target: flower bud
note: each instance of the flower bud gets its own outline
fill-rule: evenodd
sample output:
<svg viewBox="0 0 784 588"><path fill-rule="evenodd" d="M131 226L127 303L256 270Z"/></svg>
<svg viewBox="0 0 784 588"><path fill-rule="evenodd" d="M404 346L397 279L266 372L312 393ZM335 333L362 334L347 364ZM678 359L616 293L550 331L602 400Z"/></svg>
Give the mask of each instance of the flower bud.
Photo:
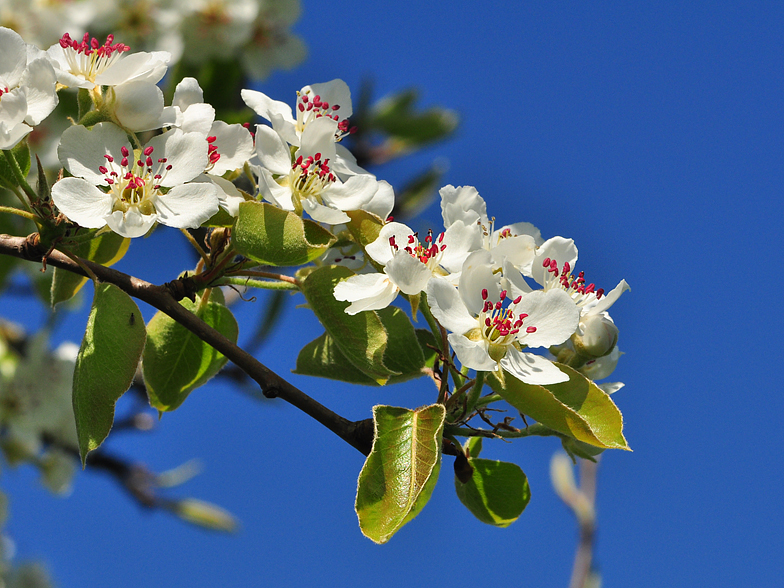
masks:
<svg viewBox="0 0 784 588"><path fill-rule="evenodd" d="M610 376L616 368L619 358L623 354L616 345L609 354L602 357L590 360L578 370L585 376L593 380L600 380Z"/></svg>
<svg viewBox="0 0 784 588"><path fill-rule="evenodd" d="M577 332L571 338L577 353L584 356L595 358L606 356L613 350L617 342L618 330L607 313L584 316L580 321Z"/></svg>

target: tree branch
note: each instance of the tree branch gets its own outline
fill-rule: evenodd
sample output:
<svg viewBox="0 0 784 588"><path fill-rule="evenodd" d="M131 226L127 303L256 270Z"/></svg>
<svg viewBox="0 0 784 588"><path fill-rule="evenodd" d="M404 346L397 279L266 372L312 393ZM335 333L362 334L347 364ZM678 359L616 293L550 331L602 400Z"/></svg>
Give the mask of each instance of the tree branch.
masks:
<svg viewBox="0 0 784 588"><path fill-rule="evenodd" d="M372 443L373 431L372 420L350 421L327 408L285 380L178 303L184 297L192 298L196 293L186 277L158 286L116 270L85 260L79 259L102 282L114 284L131 296L143 301L169 316L221 353L241 369L259 385L266 398L280 398L307 414L365 455L369 454ZM86 277L85 270L61 252L54 250L44 257L47 251L40 245L38 234L34 233L26 238L0 234L0 253L35 262L42 262Z"/></svg>

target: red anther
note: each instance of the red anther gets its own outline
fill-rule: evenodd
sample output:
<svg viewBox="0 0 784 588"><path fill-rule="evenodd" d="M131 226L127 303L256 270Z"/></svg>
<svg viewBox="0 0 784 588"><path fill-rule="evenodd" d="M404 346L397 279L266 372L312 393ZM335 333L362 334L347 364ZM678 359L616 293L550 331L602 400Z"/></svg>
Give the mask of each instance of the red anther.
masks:
<svg viewBox="0 0 784 588"><path fill-rule="evenodd" d="M581 271L580 273L579 271L578 278L584 278L584 271Z"/></svg>
<svg viewBox="0 0 784 588"><path fill-rule="evenodd" d="M106 178L105 180L107 184L112 185L114 182L114 180L110 178Z"/></svg>
<svg viewBox="0 0 784 588"><path fill-rule="evenodd" d="M519 320L523 320L529 316L527 313L521 313L519 316Z"/></svg>
<svg viewBox="0 0 784 588"><path fill-rule="evenodd" d="M109 162L114 162L114 158L112 156L108 155L104 155L105 159Z"/></svg>
<svg viewBox="0 0 784 588"><path fill-rule="evenodd" d="M216 139L218 137L214 136L208 136L206 139L208 143L213 143Z"/></svg>
<svg viewBox="0 0 784 588"><path fill-rule="evenodd" d="M121 165L124 167L128 166L128 159L127 157L123 157L123 158L121 161Z"/></svg>
<svg viewBox="0 0 784 588"><path fill-rule="evenodd" d="M329 103L325 102L322 102L321 107L322 108L325 110L328 110L329 108Z"/></svg>
<svg viewBox="0 0 784 588"><path fill-rule="evenodd" d="M157 179L161 179L163 177L159 174L155 174L153 178L157 180Z"/></svg>
<svg viewBox="0 0 784 588"><path fill-rule="evenodd" d="M446 245L444 244L440 246L440 251L444 251L446 249Z"/></svg>
<svg viewBox="0 0 784 588"><path fill-rule="evenodd" d="M486 288L482 290L482 298L483 300L487 300L489 296L488 291Z"/></svg>
<svg viewBox="0 0 784 588"><path fill-rule="evenodd" d="M121 153L124 157L128 157L129 155L129 151L126 146L122 146L121 149Z"/></svg>
<svg viewBox="0 0 784 588"><path fill-rule="evenodd" d="M519 319L516 322L515 320L514 326L515 328L519 328L521 325L522 327L523 321Z"/></svg>
<svg viewBox="0 0 784 588"><path fill-rule="evenodd" d="M387 217L385 222L390 223L394 221L394 217L390 215L390 216Z"/></svg>
<svg viewBox="0 0 784 588"><path fill-rule="evenodd" d="M563 273L565 274L569 274L571 269L569 262L564 262L563 269Z"/></svg>
<svg viewBox="0 0 784 588"><path fill-rule="evenodd" d="M339 110L340 106L341 105L335 104L331 106L331 108L334 112L335 111Z"/></svg>
<svg viewBox="0 0 784 588"><path fill-rule="evenodd" d="M308 101L308 96L306 95L302 95L301 97L301 101L305 103L309 102Z"/></svg>
<svg viewBox="0 0 784 588"><path fill-rule="evenodd" d="M500 300L502 301L506 298L507 292L506 290L502 290L500 294Z"/></svg>
<svg viewBox="0 0 784 588"><path fill-rule="evenodd" d="M167 165L165 169L168 171L172 169L172 165Z"/></svg>
<svg viewBox="0 0 784 588"><path fill-rule="evenodd" d="M604 291L605 292L603 288L601 288L597 290L596 293L597 300L602 298L601 297L604 295Z"/></svg>
<svg viewBox="0 0 784 588"><path fill-rule="evenodd" d="M301 111L299 112L303 112L305 111L305 107L304 104L300 103L298 106L298 109Z"/></svg>
<svg viewBox="0 0 784 588"><path fill-rule="evenodd" d="M522 299L522 295L519 295L518 297L513 300L514 305L515 304L518 304L521 300Z"/></svg>
<svg viewBox="0 0 784 588"><path fill-rule="evenodd" d="M153 164L153 161L151 157L147 157L145 162L147 167L149 167L151 168Z"/></svg>
<svg viewBox="0 0 784 588"><path fill-rule="evenodd" d="M526 328L526 333L532 333L536 332L537 328L532 326Z"/></svg>
<svg viewBox="0 0 784 588"><path fill-rule="evenodd" d="M550 258L546 258L543 262L542 266L544 267L548 267L549 269L550 263Z"/></svg>
<svg viewBox="0 0 784 588"><path fill-rule="evenodd" d="M595 285L594 283L590 283L585 289L585 293L593 293L595 289Z"/></svg>
<svg viewBox="0 0 784 588"><path fill-rule="evenodd" d="M357 132L357 128L358 127L354 126L349 130L349 134L353 134Z"/></svg>
<svg viewBox="0 0 784 588"><path fill-rule="evenodd" d="M107 168L103 166L99 166L99 170L102 174L106 174L108 173L108 169Z"/></svg>
<svg viewBox="0 0 784 588"><path fill-rule="evenodd" d="M313 107L313 105L312 103L308 103L306 109L307 111L311 111Z"/></svg>
<svg viewBox="0 0 784 588"><path fill-rule="evenodd" d="M409 235L407 240L408 244L410 244L414 243L415 239L414 235L412 234L413 235Z"/></svg>
<svg viewBox="0 0 784 588"><path fill-rule="evenodd" d="M499 302L496 302L495 307L496 310L500 310L502 308L502 304L501 301L497 301Z"/></svg>
<svg viewBox="0 0 784 588"><path fill-rule="evenodd" d="M396 247L395 241L395 237L394 235L390 237L389 238L389 245L393 247Z"/></svg>
<svg viewBox="0 0 784 588"><path fill-rule="evenodd" d="M321 159L321 155L323 155L319 152L315 154L315 160L317 161Z"/></svg>
<svg viewBox="0 0 784 588"><path fill-rule="evenodd" d="M144 163L141 159L139 160L137 160L137 164L140 168L141 167L145 164Z"/></svg>

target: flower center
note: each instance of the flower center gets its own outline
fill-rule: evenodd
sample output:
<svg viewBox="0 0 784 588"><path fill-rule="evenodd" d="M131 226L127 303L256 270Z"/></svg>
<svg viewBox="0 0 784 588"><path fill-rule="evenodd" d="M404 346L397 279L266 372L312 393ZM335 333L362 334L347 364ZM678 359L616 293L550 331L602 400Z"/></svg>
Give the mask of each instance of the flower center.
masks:
<svg viewBox="0 0 784 588"><path fill-rule="evenodd" d="M108 35L105 43L101 44L96 38L90 38L89 33L85 33L80 43L71 38L69 34L65 33L58 43L64 50L65 57L68 63L69 71L74 75L81 75L89 81L94 82L96 77L118 60L123 53L129 51L130 47L121 43L112 44L114 40L114 35Z"/></svg>
<svg viewBox="0 0 784 588"><path fill-rule="evenodd" d="M431 270L439 266L443 251L446 249L446 244L442 243L444 236L443 232L434 240L432 234L432 230L428 230L428 234L425 239L424 243L420 242L418 238L418 233L414 233L408 236L407 243L403 250L431 269ZM395 236L389 237L389 244L393 251L397 252L400 248L396 243Z"/></svg>
<svg viewBox="0 0 784 588"><path fill-rule="evenodd" d="M129 159L131 153L124 145L121 149L122 158L119 163L110 155L103 155L109 167L102 165L98 167L99 172L104 175L104 181L109 189L109 193L114 197L113 211L119 210L124 213L133 208L137 209L142 215L150 215L156 212L154 203L161 187L161 182L172 168L165 157L153 161L152 154L155 149L151 146L146 147L135 161Z"/></svg>
<svg viewBox="0 0 784 588"><path fill-rule="evenodd" d="M519 296L507 304L507 290L501 290L499 300L495 302L490 301L487 289L482 289L483 308L478 317L481 327L482 336L492 345L504 348L528 334L536 332L537 328L533 326L524 327L524 322L528 315L524 313L516 313L516 307L520 302L523 296ZM520 334L523 327L525 332Z"/></svg>
<svg viewBox="0 0 784 588"><path fill-rule="evenodd" d="M297 131L301 133L309 123L318 118L325 116L338 122L338 129L335 136L335 141L340 141L346 135L356 133L357 126L350 126L349 118L341 119L337 112L340 108L340 104L330 104L321 100L320 95L310 96L310 89L306 93L302 94L298 93L297 106Z"/></svg>
<svg viewBox="0 0 784 588"><path fill-rule="evenodd" d="M548 275L546 279L545 290L555 287L559 287L568 293L578 306L583 305L594 297L599 301L606 291L602 288L596 289L594 283L587 284L582 271L575 277L571 272L571 268L569 262L564 262L563 267L559 273L557 261L554 259L546 258L543 262L542 266L547 269Z"/></svg>
<svg viewBox="0 0 784 588"><path fill-rule="evenodd" d="M321 160L321 153L316 153L315 156L304 157L300 155L292 166L292 170L289 176L289 183L292 193L292 198L297 209L301 208L300 202L304 199L312 199L322 205L321 193L328 185L337 180L328 165L329 159Z"/></svg>

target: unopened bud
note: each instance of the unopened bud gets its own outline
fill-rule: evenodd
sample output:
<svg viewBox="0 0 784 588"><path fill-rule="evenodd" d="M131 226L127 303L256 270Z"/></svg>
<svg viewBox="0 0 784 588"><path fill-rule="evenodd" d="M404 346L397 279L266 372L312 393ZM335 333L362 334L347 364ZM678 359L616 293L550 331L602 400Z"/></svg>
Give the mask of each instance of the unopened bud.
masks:
<svg viewBox="0 0 784 588"><path fill-rule="evenodd" d="M582 374L593 380L601 380L611 375L616 367L620 357L623 354L616 345L609 354L589 361L578 369Z"/></svg>
<svg viewBox="0 0 784 588"><path fill-rule="evenodd" d="M571 338L577 353L583 356L597 358L602 357L610 353L616 345L618 337L618 329L607 313L602 313L593 315L589 315L581 319L577 331Z"/></svg>

